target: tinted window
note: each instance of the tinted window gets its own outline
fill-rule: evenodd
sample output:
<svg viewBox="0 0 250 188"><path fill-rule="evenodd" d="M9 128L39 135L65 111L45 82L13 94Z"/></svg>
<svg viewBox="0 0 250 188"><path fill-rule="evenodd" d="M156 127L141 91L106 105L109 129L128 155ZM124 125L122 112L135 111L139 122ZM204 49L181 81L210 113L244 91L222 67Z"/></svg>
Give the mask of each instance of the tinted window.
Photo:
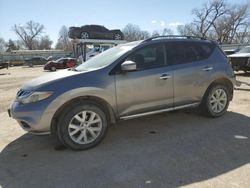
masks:
<svg viewBox="0 0 250 188"><path fill-rule="evenodd" d="M180 64L193 62L202 60L206 59L211 55L212 51L212 44L208 43L188 42L174 42L168 45L167 46L167 55L170 63L173 64Z"/></svg>
<svg viewBox="0 0 250 188"><path fill-rule="evenodd" d="M164 66L165 62L164 52L164 48L163 45L156 45L152 46L144 47L143 48L135 52L128 57L127 60L131 60L135 62L136 62L137 68L137 69L141 70L153 68Z"/></svg>

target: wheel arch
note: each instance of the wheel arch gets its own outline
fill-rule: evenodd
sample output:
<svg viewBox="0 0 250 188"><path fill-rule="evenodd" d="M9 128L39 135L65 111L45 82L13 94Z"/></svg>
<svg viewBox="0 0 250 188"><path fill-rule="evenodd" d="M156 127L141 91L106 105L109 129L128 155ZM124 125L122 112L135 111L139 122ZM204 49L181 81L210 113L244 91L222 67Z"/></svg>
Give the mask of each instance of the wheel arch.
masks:
<svg viewBox="0 0 250 188"><path fill-rule="evenodd" d="M112 107L107 101L101 98L94 96L81 96L72 99L66 102L57 109L52 118L51 124L50 127L52 133L55 133L56 128L57 130L57 125L58 119L60 115L66 108L74 105L81 102L86 101L91 102L99 107L104 111L107 116L109 122L115 124L117 119L113 108Z"/></svg>
<svg viewBox="0 0 250 188"><path fill-rule="evenodd" d="M220 84L226 86L229 90L230 95L229 97L231 101L233 97L234 86L232 82L228 79L223 77L224 78L218 78L212 81L206 91L203 96L204 97L207 92L212 86Z"/></svg>

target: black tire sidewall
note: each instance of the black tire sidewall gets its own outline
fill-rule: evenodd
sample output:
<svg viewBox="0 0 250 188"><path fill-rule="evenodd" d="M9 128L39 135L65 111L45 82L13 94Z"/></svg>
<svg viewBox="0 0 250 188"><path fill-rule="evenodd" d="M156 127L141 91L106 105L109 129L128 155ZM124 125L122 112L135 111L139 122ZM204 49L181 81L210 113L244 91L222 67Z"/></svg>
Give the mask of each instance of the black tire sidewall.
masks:
<svg viewBox="0 0 250 188"><path fill-rule="evenodd" d="M227 111L229 104L230 100L229 99L229 91L227 87L223 85L213 85L213 86L209 88L208 92L205 99L205 106L207 114L208 115L211 117L219 117L223 115ZM225 92L227 96L227 103L224 109L222 109L224 110L218 113L216 113L211 109L210 100L211 96L214 92L214 91L218 89L223 89Z"/></svg>
<svg viewBox="0 0 250 188"><path fill-rule="evenodd" d="M106 115L102 109L95 105L90 103L91 104L86 104L88 103L84 104L76 105L67 112L69 113L63 113L61 119L60 117L58 122L57 129L57 133L60 140L65 146L71 149L76 150L85 150L93 147L100 143L105 136L108 127L108 123ZM101 132L97 138L97 139L90 143L86 144L79 144L73 141L70 137L68 132L68 128L70 120L74 117L73 116L82 111L84 111L85 110L89 110L94 112L97 113L100 117L102 121L102 128Z"/></svg>

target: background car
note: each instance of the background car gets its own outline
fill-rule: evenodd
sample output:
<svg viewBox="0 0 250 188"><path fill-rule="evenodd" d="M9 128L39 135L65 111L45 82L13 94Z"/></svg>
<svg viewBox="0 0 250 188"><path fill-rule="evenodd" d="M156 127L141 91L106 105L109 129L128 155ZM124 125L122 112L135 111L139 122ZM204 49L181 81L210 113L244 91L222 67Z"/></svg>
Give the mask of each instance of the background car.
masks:
<svg viewBox="0 0 250 188"><path fill-rule="evenodd" d="M224 52L227 56L230 55L237 53L239 50L240 49L226 49L228 50L223 50Z"/></svg>
<svg viewBox="0 0 250 188"><path fill-rule="evenodd" d="M9 63L0 62L0 69L4 69L4 68L8 69L9 67Z"/></svg>
<svg viewBox="0 0 250 188"><path fill-rule="evenodd" d="M77 60L74 58L61 58L55 61L51 61L47 62L44 66L44 70L56 71L58 69L63 69L75 67L77 63Z"/></svg>
<svg viewBox="0 0 250 188"><path fill-rule="evenodd" d="M81 39L106 39L119 40L123 40L124 38L124 36L120 29L112 30L110 30L103 26L97 25L84 25L86 26L78 27L71 27L69 28L69 32L68 34L69 38L76 39L76 38Z"/></svg>
<svg viewBox="0 0 250 188"><path fill-rule="evenodd" d="M247 46L242 49L237 53L230 55L228 57L232 66L235 71L239 71L241 70L246 72L250 71L250 46Z"/></svg>
<svg viewBox="0 0 250 188"><path fill-rule="evenodd" d="M38 56L37 57L33 57L29 59L26 59L24 63L24 65L26 65L30 67L33 67L35 65L43 65L52 59L52 58L51 56L47 58L42 57Z"/></svg>

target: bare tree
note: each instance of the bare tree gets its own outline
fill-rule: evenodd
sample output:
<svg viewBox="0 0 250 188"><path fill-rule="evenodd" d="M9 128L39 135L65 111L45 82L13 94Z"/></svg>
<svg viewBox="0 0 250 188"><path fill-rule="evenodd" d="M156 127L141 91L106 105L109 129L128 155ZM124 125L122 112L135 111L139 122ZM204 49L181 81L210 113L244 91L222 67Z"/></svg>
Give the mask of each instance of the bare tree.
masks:
<svg viewBox="0 0 250 188"><path fill-rule="evenodd" d="M228 13L222 17L216 20L213 25L215 30L216 36L218 41L222 43L244 42L245 38L248 36L250 24L249 11L249 4L243 4L241 5L232 5L228 6Z"/></svg>
<svg viewBox="0 0 250 188"><path fill-rule="evenodd" d="M123 30L124 36L125 36L125 40L130 41L128 42L139 40L143 40L150 37L150 36L149 32L141 30L139 26L131 24L129 24L125 26Z"/></svg>
<svg viewBox="0 0 250 188"><path fill-rule="evenodd" d="M224 0L215 0L206 2L201 8L197 8L192 11L194 17L194 21L189 24L184 25L177 28L178 32L183 35L193 35L211 39L216 40L220 43L245 43L250 42L250 30L249 3L237 4L229 4Z"/></svg>
<svg viewBox="0 0 250 188"><path fill-rule="evenodd" d="M219 18L227 13L227 8L226 10L227 3L226 5L226 0L212 0L214 1L210 1L207 3L203 4L202 8L198 9L198 8L193 9L192 13L195 17L194 22L194 26L195 26L197 31L197 35L198 35L202 37L207 37L208 35L209 30L211 29L214 24L215 21Z"/></svg>
<svg viewBox="0 0 250 188"><path fill-rule="evenodd" d="M43 50L50 50L51 48L52 43L53 43L50 39L48 35L42 37L37 41L37 45L36 49Z"/></svg>
<svg viewBox="0 0 250 188"><path fill-rule="evenodd" d="M62 26L59 32L59 36L56 46L57 49L68 50L72 50L72 44L68 36L68 28L66 26Z"/></svg>
<svg viewBox="0 0 250 188"><path fill-rule="evenodd" d="M156 37L160 36L160 34L156 29L154 32L153 30L151 37Z"/></svg>
<svg viewBox="0 0 250 188"><path fill-rule="evenodd" d="M173 35L174 33L172 29L166 28L164 30L163 28L162 35Z"/></svg>
<svg viewBox="0 0 250 188"><path fill-rule="evenodd" d="M197 30L195 30L195 28L193 24L191 23L192 24L181 25L177 27L177 31L180 35L193 36L197 35Z"/></svg>
<svg viewBox="0 0 250 188"><path fill-rule="evenodd" d="M33 21L30 21L26 23L27 24L23 26L21 25L16 25L16 23L13 27L13 30L16 34L22 41L27 49L31 50L34 49L34 43L37 39L42 32L43 34L44 28L44 26L40 24Z"/></svg>
<svg viewBox="0 0 250 188"><path fill-rule="evenodd" d="M0 38L0 52L2 52L6 50L6 44L4 39L2 38Z"/></svg>

